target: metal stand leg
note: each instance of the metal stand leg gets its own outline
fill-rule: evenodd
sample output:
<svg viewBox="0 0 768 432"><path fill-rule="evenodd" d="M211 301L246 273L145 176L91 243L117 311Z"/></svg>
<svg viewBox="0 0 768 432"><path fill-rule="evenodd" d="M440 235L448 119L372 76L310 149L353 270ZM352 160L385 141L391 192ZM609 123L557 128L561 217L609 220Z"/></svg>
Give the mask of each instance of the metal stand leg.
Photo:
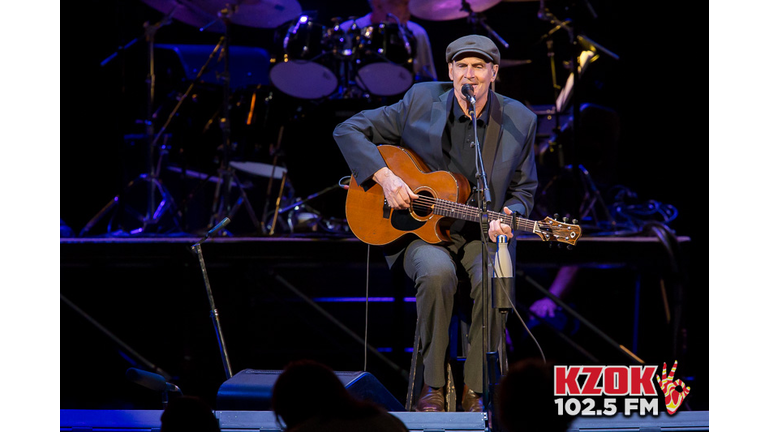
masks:
<svg viewBox="0 0 768 432"><path fill-rule="evenodd" d="M593 331L612 346L624 354L635 363L640 364L645 364L645 362L630 350L612 339L606 334L567 305L559 298L551 293L544 287L529 276L523 274L519 269L517 274L543 294L547 296L559 306L561 307L563 311L577 319Z"/></svg>
<svg viewBox="0 0 768 432"><path fill-rule="evenodd" d="M128 230L127 234L136 235L153 230L163 230L161 223L166 213L170 212L173 224L169 231L181 230L179 221L176 213L178 209L172 196L157 175L164 152L158 162L158 171L153 170L149 173L142 174L127 184L125 190L110 200L84 227L79 233L80 237L87 236L90 232L108 213L114 209L116 213L132 216L137 222L137 227ZM140 212L129 205L124 197L134 189L138 183L146 183L148 190L148 207L145 213ZM119 221L118 226L113 232L112 224L117 215L113 214L107 228L107 233L110 234L116 231L121 232L123 227ZM155 192L159 193L160 202L156 202L158 196Z"/></svg>
<svg viewBox="0 0 768 432"><path fill-rule="evenodd" d="M259 234L263 234L262 225L259 221L242 184L234 172L231 166L220 172L219 179L214 196L212 214L209 224L209 228L225 218L233 218L236 212L244 205L254 227ZM233 184L239 190L239 195L234 204L229 204L230 194ZM222 194L222 187L224 190Z"/></svg>
<svg viewBox="0 0 768 432"><path fill-rule="evenodd" d="M118 345L137 363L143 364L145 369L159 374L167 380L171 379L171 375L156 365L146 359L90 316L81 309L62 294L60 294L60 299L76 312L88 321Z"/></svg>

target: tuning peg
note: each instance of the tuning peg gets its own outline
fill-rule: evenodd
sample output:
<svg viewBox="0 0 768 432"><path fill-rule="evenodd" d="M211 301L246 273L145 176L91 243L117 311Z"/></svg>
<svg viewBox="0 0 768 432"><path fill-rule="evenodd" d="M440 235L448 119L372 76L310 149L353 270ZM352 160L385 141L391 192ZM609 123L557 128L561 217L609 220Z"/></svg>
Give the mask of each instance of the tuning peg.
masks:
<svg viewBox="0 0 768 432"><path fill-rule="evenodd" d="M563 217L563 221L564 223L568 223L568 217Z"/></svg>
<svg viewBox="0 0 768 432"><path fill-rule="evenodd" d="M573 219L572 222L574 224L578 224L578 219Z"/></svg>
<svg viewBox="0 0 768 432"><path fill-rule="evenodd" d="M555 220L559 219L559 215L560 214L556 213L553 215Z"/></svg>
<svg viewBox="0 0 768 432"><path fill-rule="evenodd" d="M562 243L558 243L558 245L557 245L559 249L562 249Z"/></svg>
<svg viewBox="0 0 768 432"><path fill-rule="evenodd" d="M567 250L573 250L573 246L572 245L568 245L567 248Z"/></svg>
<svg viewBox="0 0 768 432"><path fill-rule="evenodd" d="M552 248L553 244L552 242L548 242L548 245L550 249Z"/></svg>

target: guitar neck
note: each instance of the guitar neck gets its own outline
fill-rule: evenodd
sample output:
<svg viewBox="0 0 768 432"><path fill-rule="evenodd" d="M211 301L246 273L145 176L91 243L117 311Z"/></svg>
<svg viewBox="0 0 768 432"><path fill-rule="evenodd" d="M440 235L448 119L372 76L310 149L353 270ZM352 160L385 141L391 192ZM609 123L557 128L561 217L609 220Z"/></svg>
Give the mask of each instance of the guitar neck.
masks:
<svg viewBox="0 0 768 432"><path fill-rule="evenodd" d="M474 207L441 199L437 199L434 208L434 213L439 215L462 220L476 222L480 222L481 216L481 212L479 208ZM501 219L502 223L509 225L515 230L519 230L531 233L536 233L537 229L537 222L532 220L520 217L513 218L513 216L498 212L488 211L488 221Z"/></svg>

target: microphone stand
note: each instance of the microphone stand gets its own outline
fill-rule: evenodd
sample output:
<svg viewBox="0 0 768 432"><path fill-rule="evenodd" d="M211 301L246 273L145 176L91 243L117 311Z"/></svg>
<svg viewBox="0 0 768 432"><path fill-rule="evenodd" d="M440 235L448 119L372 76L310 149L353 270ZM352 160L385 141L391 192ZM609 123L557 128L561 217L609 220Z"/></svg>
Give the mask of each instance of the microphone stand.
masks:
<svg viewBox="0 0 768 432"><path fill-rule="evenodd" d="M483 163L480 145L477 134L476 101L474 95L467 98L471 106L469 114L472 120L474 139L476 175L477 182L476 184L477 200L480 206L480 225L482 245L482 261L485 267L482 274L483 335L482 346L486 356L483 362L483 399L486 411L490 411L491 399L488 379L489 375L488 359L489 351L489 307L488 303L489 285L488 275L490 268L488 256L488 204L491 200L490 191L487 182L487 178Z"/></svg>
<svg viewBox="0 0 768 432"><path fill-rule="evenodd" d="M232 378L232 371L221 328L217 309L216 309L201 248L201 244L217 231L227 225L231 220L226 216L222 221L213 228L199 241L192 246L192 251L197 254L201 268L208 297L211 310L211 315L216 333L220 351L225 370L225 375L226 379Z"/></svg>

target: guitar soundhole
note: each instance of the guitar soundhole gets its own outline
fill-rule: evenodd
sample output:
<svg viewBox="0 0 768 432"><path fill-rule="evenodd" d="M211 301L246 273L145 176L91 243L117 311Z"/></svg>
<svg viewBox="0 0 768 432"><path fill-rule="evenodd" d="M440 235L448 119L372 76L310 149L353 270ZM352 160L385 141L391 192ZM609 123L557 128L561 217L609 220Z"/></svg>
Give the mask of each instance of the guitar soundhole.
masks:
<svg viewBox="0 0 768 432"><path fill-rule="evenodd" d="M423 218L429 216L433 211L434 200L434 196L426 190L416 192L421 197L412 203L413 213L418 217Z"/></svg>

